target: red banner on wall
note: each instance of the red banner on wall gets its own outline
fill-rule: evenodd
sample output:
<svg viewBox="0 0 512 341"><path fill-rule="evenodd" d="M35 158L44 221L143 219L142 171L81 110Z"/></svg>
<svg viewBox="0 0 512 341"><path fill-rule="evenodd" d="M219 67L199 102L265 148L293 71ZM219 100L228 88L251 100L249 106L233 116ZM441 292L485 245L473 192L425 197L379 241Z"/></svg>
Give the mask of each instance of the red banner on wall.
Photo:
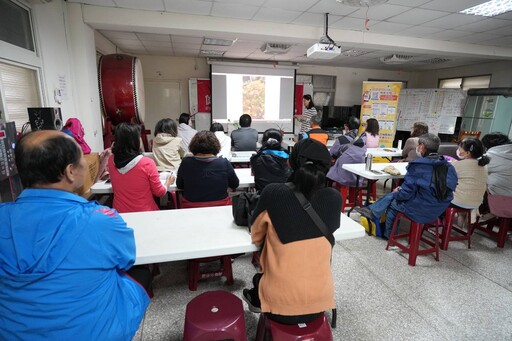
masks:
<svg viewBox="0 0 512 341"><path fill-rule="evenodd" d="M197 79L197 94L198 106L197 111L201 113L211 113L212 108L211 107L211 84L210 80L205 80Z"/></svg>
<svg viewBox="0 0 512 341"><path fill-rule="evenodd" d="M301 84L296 84L295 87L295 110L294 115L302 115L303 105L304 86Z"/></svg>

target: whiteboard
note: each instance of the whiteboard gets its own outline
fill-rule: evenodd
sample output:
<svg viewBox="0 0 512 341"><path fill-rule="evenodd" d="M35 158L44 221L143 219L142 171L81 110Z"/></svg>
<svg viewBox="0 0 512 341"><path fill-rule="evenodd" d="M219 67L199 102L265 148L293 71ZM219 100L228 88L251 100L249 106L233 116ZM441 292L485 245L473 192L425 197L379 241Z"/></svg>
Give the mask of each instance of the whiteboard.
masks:
<svg viewBox="0 0 512 341"><path fill-rule="evenodd" d="M400 93L398 108L397 130L406 131L410 130L415 122L425 122L429 128L429 132L436 134L453 134L455 129L456 117L461 116L466 98L466 92L460 89L402 89Z"/></svg>
<svg viewBox="0 0 512 341"><path fill-rule="evenodd" d="M176 81L150 81L146 80L144 84L145 86L145 101L146 105L145 124L145 128L151 130L151 135L154 135L154 129L156 124L160 119L167 118L171 118L177 122L177 120L181 113L181 96L180 83Z"/></svg>

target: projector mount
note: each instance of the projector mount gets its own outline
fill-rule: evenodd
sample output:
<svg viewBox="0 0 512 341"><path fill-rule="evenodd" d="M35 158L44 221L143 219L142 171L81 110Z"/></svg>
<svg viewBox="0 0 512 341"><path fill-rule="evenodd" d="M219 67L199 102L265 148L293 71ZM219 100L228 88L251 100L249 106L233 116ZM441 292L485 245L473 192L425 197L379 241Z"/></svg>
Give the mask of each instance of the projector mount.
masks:
<svg viewBox="0 0 512 341"><path fill-rule="evenodd" d="M341 48L341 46L336 44L336 43L328 34L328 14L330 13L325 13L324 16L324 36L321 37L319 42L323 44L329 44L331 48L332 47L336 47Z"/></svg>

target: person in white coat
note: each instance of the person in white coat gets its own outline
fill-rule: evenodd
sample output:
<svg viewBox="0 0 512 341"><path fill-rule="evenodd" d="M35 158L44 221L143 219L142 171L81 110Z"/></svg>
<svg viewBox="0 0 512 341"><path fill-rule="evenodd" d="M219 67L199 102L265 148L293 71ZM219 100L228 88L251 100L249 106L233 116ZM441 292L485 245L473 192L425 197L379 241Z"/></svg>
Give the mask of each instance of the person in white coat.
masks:
<svg viewBox="0 0 512 341"><path fill-rule="evenodd" d="M210 131L213 132L219 141L219 142L221 146L221 151L216 155L220 157L229 158L231 155L231 138L225 134L222 124L215 122L210 126Z"/></svg>
<svg viewBox="0 0 512 341"><path fill-rule="evenodd" d="M190 123L191 115L187 113L182 113L179 118L178 121L179 124L178 129L178 137L182 138L182 143L183 147L187 154L188 152L189 154L189 144L190 142L197 132L197 131L190 126Z"/></svg>

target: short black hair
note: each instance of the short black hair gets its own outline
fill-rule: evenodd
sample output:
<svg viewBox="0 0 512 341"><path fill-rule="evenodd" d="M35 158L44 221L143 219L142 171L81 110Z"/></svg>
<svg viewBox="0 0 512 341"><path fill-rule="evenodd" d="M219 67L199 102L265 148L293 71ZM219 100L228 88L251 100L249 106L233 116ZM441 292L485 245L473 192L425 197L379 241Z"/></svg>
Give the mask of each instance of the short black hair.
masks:
<svg viewBox="0 0 512 341"><path fill-rule="evenodd" d="M220 131L224 132L224 129L221 123L215 122L211 124L210 131L213 132Z"/></svg>
<svg viewBox="0 0 512 341"><path fill-rule="evenodd" d="M189 147L190 152L195 155L198 154L212 154L217 155L221 148L219 141L213 132L203 130L196 133L190 142Z"/></svg>
<svg viewBox="0 0 512 341"><path fill-rule="evenodd" d="M484 151L485 152L483 143L479 139L468 137L463 140L459 143L459 147L460 147L465 151L469 153L473 159L478 159L478 166L484 166L489 163L490 159L484 155Z"/></svg>
<svg viewBox="0 0 512 341"><path fill-rule="evenodd" d="M188 123L190 119L191 115L187 113L182 113L179 117L178 123L179 121L180 125L182 123L188 124Z"/></svg>
<svg viewBox="0 0 512 341"><path fill-rule="evenodd" d="M488 134L487 134L482 138L482 142L485 148L489 149L493 147L510 143L510 140L507 135L504 134L500 132L492 132Z"/></svg>
<svg viewBox="0 0 512 341"><path fill-rule="evenodd" d="M15 147L15 161L22 183L25 188L29 188L39 184L50 184L59 182L64 175L66 167L71 164L75 166L79 165L82 155L81 147L70 137L66 135L58 135L48 138L37 144L31 144L29 140L32 135L39 132L33 132L22 136Z"/></svg>
<svg viewBox="0 0 512 341"><path fill-rule="evenodd" d="M117 125L115 129L115 137L116 139L113 147L112 148L112 152L114 155L129 154L135 154L139 153L140 147L140 135L141 129L139 125L134 125L126 123L122 123Z"/></svg>
<svg viewBox="0 0 512 341"><path fill-rule="evenodd" d="M158 121L155 127L154 136L156 136L160 133L164 133L169 134L174 137L178 136L177 135L177 126L175 121L169 118L165 118Z"/></svg>
<svg viewBox="0 0 512 341"><path fill-rule="evenodd" d="M360 124L360 122L358 118L354 116L350 116L348 121L347 126L350 130L357 129L359 128Z"/></svg>
<svg viewBox="0 0 512 341"><path fill-rule="evenodd" d="M252 120L251 116L247 114L242 114L239 119L239 123L241 127L250 127Z"/></svg>

